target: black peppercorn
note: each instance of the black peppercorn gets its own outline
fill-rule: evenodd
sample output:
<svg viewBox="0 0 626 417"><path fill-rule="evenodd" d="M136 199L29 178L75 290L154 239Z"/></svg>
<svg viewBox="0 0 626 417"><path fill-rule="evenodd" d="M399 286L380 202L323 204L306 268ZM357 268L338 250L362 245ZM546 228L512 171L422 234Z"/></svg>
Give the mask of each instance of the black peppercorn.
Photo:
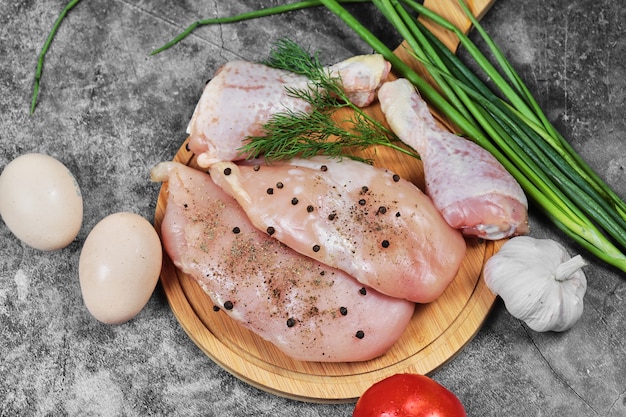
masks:
<svg viewBox="0 0 626 417"><path fill-rule="evenodd" d="M400 176L398 174L394 174L393 177L393 181L395 182L399 182L400 180Z"/></svg>
<svg viewBox="0 0 626 417"><path fill-rule="evenodd" d="M296 323L295 319L293 318L289 318L286 323L289 328L293 327Z"/></svg>
<svg viewBox="0 0 626 417"><path fill-rule="evenodd" d="M240 232L240 228L238 227L234 227L232 230L233 233L235 234L239 234Z"/></svg>
<svg viewBox="0 0 626 417"><path fill-rule="evenodd" d="M383 240L381 244L383 248L388 248L390 244L391 243L387 240Z"/></svg>
<svg viewBox="0 0 626 417"><path fill-rule="evenodd" d="M270 226L266 230L267 232L270 236L274 234L275 232L275 228Z"/></svg>
<svg viewBox="0 0 626 417"><path fill-rule="evenodd" d="M319 245L317 245L317 244L313 246L312 250L315 252L319 252L320 248L321 249Z"/></svg>
<svg viewBox="0 0 626 417"><path fill-rule="evenodd" d="M230 301L226 301L224 304L224 308L227 310L232 310L234 306L233 302Z"/></svg>
<svg viewBox="0 0 626 417"><path fill-rule="evenodd" d="M340 313L342 316L346 316L348 312L347 308L345 307L340 307Z"/></svg>
<svg viewBox="0 0 626 417"><path fill-rule="evenodd" d="M363 339L365 335L363 331L362 330L358 330L360 331L357 331L355 336L359 339Z"/></svg>
<svg viewBox="0 0 626 417"><path fill-rule="evenodd" d="M293 205L297 205L299 201L296 197L293 197L291 201L292 206Z"/></svg>

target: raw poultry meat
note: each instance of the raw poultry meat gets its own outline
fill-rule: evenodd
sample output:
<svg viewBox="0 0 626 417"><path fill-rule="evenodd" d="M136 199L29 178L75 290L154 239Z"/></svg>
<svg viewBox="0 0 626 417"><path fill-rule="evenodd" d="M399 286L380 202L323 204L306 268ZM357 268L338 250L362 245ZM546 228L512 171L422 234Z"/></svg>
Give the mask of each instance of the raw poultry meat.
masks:
<svg viewBox="0 0 626 417"><path fill-rule="evenodd" d="M220 310L273 344L287 355L297 360L314 361L362 361L380 356L390 348L404 331L412 316L416 304L385 296L364 287L350 276L299 254L252 226L237 202L215 185L206 173L175 162L164 162L152 168L151 174L153 181L167 181L169 193L161 230L165 249L176 266L196 280Z"/></svg>
<svg viewBox="0 0 626 417"><path fill-rule="evenodd" d="M526 197L519 184L491 154L473 142L449 132L438 125L429 110L427 105L410 82L404 78L382 84L378 94L382 110L390 126L403 142L412 147L420 154L424 167L426 191L449 224L453 227L461 230L464 235L493 240L528 233L528 205Z"/></svg>
<svg viewBox="0 0 626 417"><path fill-rule="evenodd" d="M211 163L219 161L233 161L246 158L239 150L247 137L263 135L262 127L273 114L284 112L288 109L295 112L310 112L310 106L305 100L289 96L286 87L299 90L308 88L309 80L304 76L256 63L244 61L231 61L222 66L207 84L193 114L188 128L190 150L196 154L198 165L208 167ZM358 106L366 106L375 100L377 89L390 72L390 64L380 55L373 54L356 56L327 68L331 75L341 77L343 87L351 101Z"/></svg>
<svg viewBox="0 0 626 417"><path fill-rule="evenodd" d="M307 160L297 159L269 165L223 162L213 164L209 169L212 180L238 201L256 227L301 253L349 273L362 283L388 295L422 303L433 301L440 295L454 278L465 255L466 245L461 233L448 225L429 199L414 185L389 171L349 159L340 160L323 157L315 157Z"/></svg>

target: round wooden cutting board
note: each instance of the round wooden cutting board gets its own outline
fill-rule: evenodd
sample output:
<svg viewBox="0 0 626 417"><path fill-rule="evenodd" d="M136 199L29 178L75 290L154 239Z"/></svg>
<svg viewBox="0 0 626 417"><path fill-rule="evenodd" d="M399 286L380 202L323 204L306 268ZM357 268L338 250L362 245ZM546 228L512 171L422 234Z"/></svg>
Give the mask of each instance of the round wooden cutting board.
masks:
<svg viewBox="0 0 626 417"><path fill-rule="evenodd" d="M406 372L428 374L450 360L472 339L483 323L494 303L495 296L486 286L482 277L483 264L501 247L502 241L495 242L467 239L467 255L455 279L439 299L431 303L417 306L415 313L405 333L389 351L380 357L366 362L336 363L300 362L289 358L272 345L236 323L222 312L213 310L214 304L193 279L176 268L164 253L161 282L172 311L188 335L207 356L233 375L267 392L298 400L312 402L353 402L374 382L396 373ZM423 188L423 174L420 162L386 148L369 150L367 156L372 157L377 165L386 167ZM424 1L427 6L435 9L466 30L470 27L454 0ZM165 182L159 194L155 216L155 227L159 232L166 208L168 189ZM196 168L194 155L188 151L184 142L173 160ZM477 16L482 16L494 0L468 1ZM368 110L384 123L380 109L374 105ZM456 47L451 37L446 43L452 48ZM438 36L444 40L448 34L439 32Z"/></svg>

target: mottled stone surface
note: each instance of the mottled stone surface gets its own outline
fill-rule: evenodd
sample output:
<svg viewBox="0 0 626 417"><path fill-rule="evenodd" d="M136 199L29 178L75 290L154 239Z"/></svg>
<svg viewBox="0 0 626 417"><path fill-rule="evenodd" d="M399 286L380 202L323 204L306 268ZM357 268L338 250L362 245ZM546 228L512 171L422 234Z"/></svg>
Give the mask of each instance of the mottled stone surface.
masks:
<svg viewBox="0 0 626 417"><path fill-rule="evenodd" d="M76 176L85 198L84 226L76 240L65 249L45 254L22 245L0 221L0 416L143 416L147 415L264 416L349 416L353 406L300 403L268 394L236 379L208 359L190 340L174 318L160 287L137 318L121 326L106 326L93 319L82 304L77 269L81 246L92 227L107 214L124 210L136 212L152 221L159 185L149 182L148 170L159 161L171 159L185 137L185 128L205 82L222 63L235 58L263 59L271 42L287 35L315 51L328 63L370 50L323 8L249 22L201 28L177 47L154 57L147 54L199 18L229 15L250 10L246 1L84 1L70 12L47 54L39 104L33 116L28 113L37 55L65 0L0 2L0 167L25 152L43 152L60 159ZM626 416L626 289L624 275L595 262L586 269L589 283L584 315L574 329L562 334L537 334L509 315L499 300L482 329L458 356L431 376L459 395L471 416ZM625 90L626 42L623 37L626 12L621 1L559 0L498 0L483 22L514 64L551 119L595 170L622 195L626 195ZM533 206L532 236L557 238L574 253L580 250L551 226ZM358 15L379 25L364 8ZM378 28L392 47L396 38ZM278 1L255 1L259 5L273 5Z"/></svg>

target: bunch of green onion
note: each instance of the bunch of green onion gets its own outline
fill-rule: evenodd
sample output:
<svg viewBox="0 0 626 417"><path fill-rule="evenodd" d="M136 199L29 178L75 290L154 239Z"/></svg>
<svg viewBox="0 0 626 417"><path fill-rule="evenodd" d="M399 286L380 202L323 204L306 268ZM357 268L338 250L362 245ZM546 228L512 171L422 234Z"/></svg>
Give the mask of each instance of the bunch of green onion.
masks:
<svg viewBox="0 0 626 417"><path fill-rule="evenodd" d="M626 204L581 158L549 121L521 79L496 45L472 14L463 0L458 0L467 16L486 43L499 66L499 71L465 34L448 21L412 0L374 0L373 2L406 40L416 58L426 66L442 93L433 87L406 65L359 23L336 0L321 0L378 52L391 62L397 74L410 80L430 103L436 107L468 137L492 153L518 181L528 196L547 216L554 224L581 246L600 259L626 272ZM410 14L407 10L414 10L457 35L461 44L497 87L502 98L491 90L459 59Z"/></svg>
<svg viewBox="0 0 626 417"><path fill-rule="evenodd" d="M378 53L382 54L392 65L395 74L411 81L427 101L436 108L466 136L493 154L521 185L529 198L562 231L587 251L606 263L626 273L626 204L581 158L549 121L519 76L471 12L463 0L458 1L473 26L485 42L496 62L492 64L466 34L449 21L413 0L305 0L289 4L257 10L235 16L200 20L194 23L174 39L151 53L156 54L178 43L200 26L222 23L230 23L293 11L316 6L324 6L342 20ZM412 55L427 69L435 85L428 82L399 57L344 8L343 3L373 3L406 42ZM491 80L496 89L492 90L463 62L416 19L415 14L419 14L455 34L472 59Z"/></svg>

